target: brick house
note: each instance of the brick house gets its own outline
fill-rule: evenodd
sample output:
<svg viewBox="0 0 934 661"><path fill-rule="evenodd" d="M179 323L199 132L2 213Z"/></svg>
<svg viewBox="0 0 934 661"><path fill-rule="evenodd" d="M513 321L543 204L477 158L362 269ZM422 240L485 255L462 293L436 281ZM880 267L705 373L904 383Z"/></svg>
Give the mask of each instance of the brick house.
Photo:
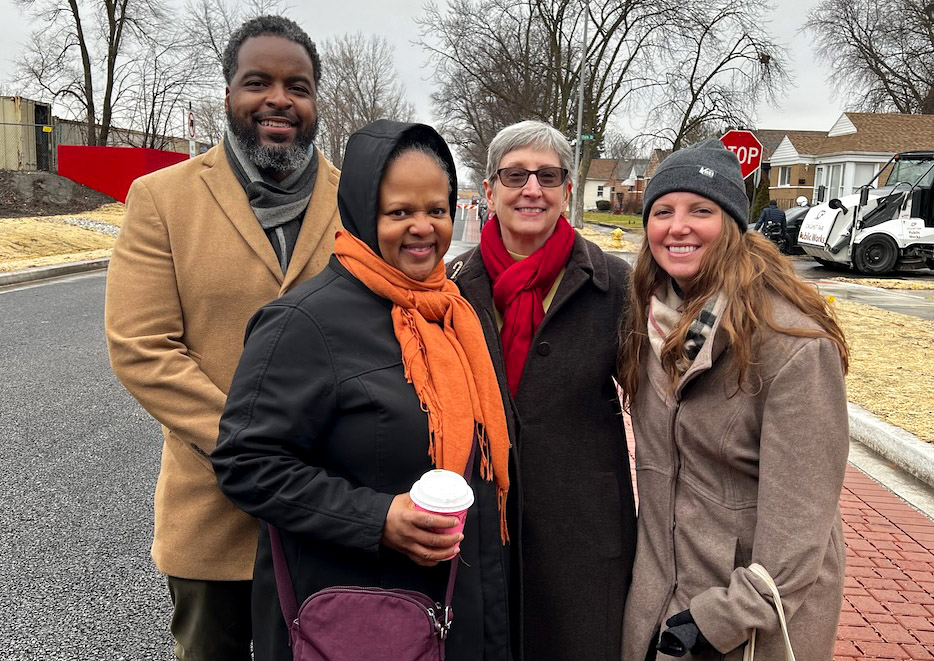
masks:
<svg viewBox="0 0 934 661"><path fill-rule="evenodd" d="M584 210L596 210L598 199L610 202L610 209L631 212L637 208L641 208L641 198L646 184L645 175L648 159L592 159L585 184L584 197Z"/></svg>
<svg viewBox="0 0 934 661"><path fill-rule="evenodd" d="M646 174L649 159L620 159L614 172L615 185L615 193L611 209L621 211L625 213L637 213L642 207L642 199L647 181Z"/></svg>
<svg viewBox="0 0 934 661"><path fill-rule="evenodd" d="M800 131L788 131L769 157L770 167L770 198L776 200L781 208L793 207L796 196L803 195L813 202L817 201L819 189L824 188L824 201L856 192L861 185L871 181L895 152L934 148L934 116L885 113L861 113L847 112L842 114L828 132ZM873 185L883 185L885 177L884 173Z"/></svg>

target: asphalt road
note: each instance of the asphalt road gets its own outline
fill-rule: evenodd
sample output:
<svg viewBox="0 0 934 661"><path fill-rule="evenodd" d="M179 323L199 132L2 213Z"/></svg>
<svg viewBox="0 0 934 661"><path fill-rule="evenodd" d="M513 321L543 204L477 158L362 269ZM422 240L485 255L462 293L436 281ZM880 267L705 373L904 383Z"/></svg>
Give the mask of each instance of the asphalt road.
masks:
<svg viewBox="0 0 934 661"><path fill-rule="evenodd" d="M152 530L152 500L162 444L157 426L113 377L108 364L103 336L104 272L0 291L0 490L0 659L5 661L152 660L173 659L168 628L170 604L163 578L154 570L149 555Z"/></svg>

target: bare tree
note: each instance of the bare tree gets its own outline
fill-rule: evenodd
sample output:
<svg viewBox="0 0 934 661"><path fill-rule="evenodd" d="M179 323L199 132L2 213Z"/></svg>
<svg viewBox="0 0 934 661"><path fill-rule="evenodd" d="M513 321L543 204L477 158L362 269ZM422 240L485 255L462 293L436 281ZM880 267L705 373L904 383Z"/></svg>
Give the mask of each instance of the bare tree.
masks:
<svg viewBox="0 0 934 661"><path fill-rule="evenodd" d="M106 145L122 79L126 75L127 59L126 54L139 36L148 32L165 13L154 0L103 0L96 2L73 0L16 0L17 4L40 26L33 33L17 63L19 81L26 87L72 109L76 116L82 116L87 125L87 141L89 145Z"/></svg>
<svg viewBox="0 0 934 661"><path fill-rule="evenodd" d="M653 125L663 127L652 132L653 137L664 139L673 151L718 132L726 125L751 126L756 102L763 98L774 101L787 84L785 50L772 41L763 27L765 6L755 0L711 0L703 3L694 3L681 29L673 32L656 55L656 62L664 76L664 84L655 88L656 102L648 118Z"/></svg>
<svg viewBox="0 0 934 661"><path fill-rule="evenodd" d="M318 142L324 152L336 166L340 167L346 141L353 132L378 118L406 121L414 116L414 107L406 98L404 89L398 79L393 60L393 50L386 39L381 37L366 37L357 32L325 41L321 48L321 57L324 63L318 94L318 110L321 136Z"/></svg>
<svg viewBox="0 0 934 661"><path fill-rule="evenodd" d="M605 158L621 160L628 160L639 158L639 154L643 152L644 145L643 140L638 137L632 137L622 132L615 128L610 127L606 130L602 144L599 146L601 156Z"/></svg>
<svg viewBox="0 0 934 661"><path fill-rule="evenodd" d="M504 124L521 119L543 119L567 135L576 134L577 94L582 76L584 83L582 131L595 137L583 143L575 190L582 190L590 164L613 116L639 99L642 92L657 83L651 53L677 24L681 4L673 0L533 0L450 0L446 12L430 5L421 21L422 43L436 61L439 92L433 97L447 136L461 148L461 155L474 170L481 169L488 141ZM582 196L574 196L579 218L583 203ZM585 21L588 26L586 43L582 43Z"/></svg>
<svg viewBox="0 0 934 661"><path fill-rule="evenodd" d="M124 126L137 132L127 141L137 146L164 150L169 144L169 134L178 134L181 123L181 111L186 105L186 99L200 95L212 67L213 60L205 57L204 51L189 48L182 32L166 26L157 37L143 39L132 68L131 84L128 95L131 100L122 116Z"/></svg>
<svg viewBox="0 0 934 661"><path fill-rule="evenodd" d="M824 0L810 12L805 27L814 37L819 57L828 68L827 80L841 97L850 100L847 105L862 110L930 114L934 113L934 4L928 0Z"/></svg>
<svg viewBox="0 0 934 661"><path fill-rule="evenodd" d="M422 32L421 45L429 52L436 67L434 78L436 89L431 98L447 139L457 146L461 159L482 181L488 144L501 127L526 119L551 120L548 85L543 84L544 73L548 68L548 37L527 3L518 5L510 0L450 0L445 10L434 4L427 6L423 18L418 21Z"/></svg>
<svg viewBox="0 0 934 661"><path fill-rule="evenodd" d="M222 65L223 53L231 34L245 21L256 16L271 14L284 14L290 7L280 0L246 0L242 2L235 0L187 0L185 12L186 19L182 23L182 28L186 34L189 45L194 50L204 53L210 53L216 64L217 78L222 80L220 65Z"/></svg>
<svg viewBox="0 0 934 661"><path fill-rule="evenodd" d="M218 143L223 137L226 130L227 121L224 100L221 96L211 97L207 96L198 100L193 106L197 120L198 137L212 146Z"/></svg>

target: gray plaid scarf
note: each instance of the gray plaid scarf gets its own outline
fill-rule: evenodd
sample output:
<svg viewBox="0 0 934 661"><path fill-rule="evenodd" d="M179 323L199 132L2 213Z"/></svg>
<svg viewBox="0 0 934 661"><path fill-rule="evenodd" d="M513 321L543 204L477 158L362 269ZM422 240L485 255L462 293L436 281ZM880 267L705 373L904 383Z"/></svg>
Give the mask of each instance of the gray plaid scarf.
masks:
<svg viewBox="0 0 934 661"><path fill-rule="evenodd" d="M669 334L680 323L683 301L670 280L664 291L660 288L651 298L647 325L649 340L655 354L660 360L662 349ZM710 336L714 326L725 305L725 299L721 293L707 301L696 319L691 323L685 338L684 353L677 363L678 370L682 375L688 370Z"/></svg>
<svg viewBox="0 0 934 661"><path fill-rule="evenodd" d="M238 180L245 190L252 209L274 250L283 273L286 272L316 180L318 161L315 147L310 144L304 164L279 183L263 175L246 155L245 151L234 135L227 131L224 139L225 153Z"/></svg>

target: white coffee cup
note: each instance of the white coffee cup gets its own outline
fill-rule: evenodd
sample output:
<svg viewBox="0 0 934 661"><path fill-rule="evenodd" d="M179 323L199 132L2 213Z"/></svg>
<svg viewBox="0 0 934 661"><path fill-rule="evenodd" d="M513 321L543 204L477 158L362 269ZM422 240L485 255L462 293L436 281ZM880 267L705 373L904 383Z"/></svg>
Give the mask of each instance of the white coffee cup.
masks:
<svg viewBox="0 0 934 661"><path fill-rule="evenodd" d="M458 520L458 524L452 528L435 530L440 533L460 533L463 529L467 511L474 501L474 494L469 484L459 473L441 469L435 469L425 473L413 484L409 495L417 509L447 516L455 516Z"/></svg>

